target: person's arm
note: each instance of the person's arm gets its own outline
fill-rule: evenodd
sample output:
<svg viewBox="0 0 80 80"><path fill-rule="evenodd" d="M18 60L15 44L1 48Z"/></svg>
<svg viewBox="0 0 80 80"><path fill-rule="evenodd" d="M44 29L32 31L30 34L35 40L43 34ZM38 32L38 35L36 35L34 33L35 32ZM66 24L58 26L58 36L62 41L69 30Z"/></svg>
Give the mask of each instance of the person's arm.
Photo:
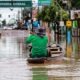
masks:
<svg viewBox="0 0 80 80"><path fill-rule="evenodd" d="M30 31L30 34L34 35L35 33L36 32Z"/></svg>
<svg viewBox="0 0 80 80"><path fill-rule="evenodd" d="M32 41L33 36L31 35L25 39L25 44L33 42Z"/></svg>

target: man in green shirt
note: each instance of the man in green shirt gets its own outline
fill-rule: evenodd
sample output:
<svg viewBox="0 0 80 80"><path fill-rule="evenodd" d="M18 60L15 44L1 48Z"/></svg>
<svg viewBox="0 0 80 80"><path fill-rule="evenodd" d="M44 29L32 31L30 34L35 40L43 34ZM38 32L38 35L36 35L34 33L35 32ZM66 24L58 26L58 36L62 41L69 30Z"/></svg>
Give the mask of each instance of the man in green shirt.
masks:
<svg viewBox="0 0 80 80"><path fill-rule="evenodd" d="M48 37L45 35L45 30L40 28L39 30L38 28L38 32L36 34L32 34L27 38L25 40L26 45L28 43L32 43L31 56L32 58L36 58L39 57L37 58L43 57L47 57L48 50L47 52Z"/></svg>

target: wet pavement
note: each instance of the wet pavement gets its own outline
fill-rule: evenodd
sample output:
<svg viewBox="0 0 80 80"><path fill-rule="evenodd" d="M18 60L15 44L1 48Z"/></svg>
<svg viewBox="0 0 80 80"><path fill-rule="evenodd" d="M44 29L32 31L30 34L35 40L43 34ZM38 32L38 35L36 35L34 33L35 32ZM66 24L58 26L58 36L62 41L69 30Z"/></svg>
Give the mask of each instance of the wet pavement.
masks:
<svg viewBox="0 0 80 80"><path fill-rule="evenodd" d="M0 80L80 80L80 64L79 49L78 51L75 49L76 50L70 49L71 48L73 47L69 47L69 50L70 51L68 51L64 53L70 52L68 53L72 54L66 57L64 56L57 57L45 62L46 63L40 64L30 64L26 61L28 57L29 52L26 49L24 42L25 37L29 35L27 31L21 31L17 30L19 31L13 30L14 31L10 30L2 30L4 31L0 31L2 34L1 38L0 39ZM68 48L66 49L68 50ZM65 46L65 43L64 44ZM79 53L76 53L77 52Z"/></svg>

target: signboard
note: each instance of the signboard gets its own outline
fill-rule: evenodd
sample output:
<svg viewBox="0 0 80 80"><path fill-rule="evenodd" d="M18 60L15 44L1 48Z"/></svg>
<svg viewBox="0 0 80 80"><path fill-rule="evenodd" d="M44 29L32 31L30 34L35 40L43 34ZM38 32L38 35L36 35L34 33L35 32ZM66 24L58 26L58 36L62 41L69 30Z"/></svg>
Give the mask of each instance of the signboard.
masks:
<svg viewBox="0 0 80 80"><path fill-rule="evenodd" d="M64 21L60 21L60 26L63 27L64 25Z"/></svg>
<svg viewBox="0 0 80 80"><path fill-rule="evenodd" d="M79 21L75 20L73 22L73 28L78 28L78 22Z"/></svg>
<svg viewBox="0 0 80 80"><path fill-rule="evenodd" d="M68 20L67 22L66 20L66 26L67 28L71 28L72 26L72 21Z"/></svg>
<svg viewBox="0 0 80 80"><path fill-rule="evenodd" d="M32 5L32 1L30 0L23 1L25 0L21 1L22 0L18 1L13 1L15 0L11 1L0 1L0 7L31 7Z"/></svg>
<svg viewBox="0 0 80 80"><path fill-rule="evenodd" d="M72 20L75 19L74 14L77 14L79 19L80 17L80 10L71 10L70 15Z"/></svg>
<svg viewBox="0 0 80 80"><path fill-rule="evenodd" d="M39 0L38 3L39 6L46 5L50 5L51 1L52 0Z"/></svg>

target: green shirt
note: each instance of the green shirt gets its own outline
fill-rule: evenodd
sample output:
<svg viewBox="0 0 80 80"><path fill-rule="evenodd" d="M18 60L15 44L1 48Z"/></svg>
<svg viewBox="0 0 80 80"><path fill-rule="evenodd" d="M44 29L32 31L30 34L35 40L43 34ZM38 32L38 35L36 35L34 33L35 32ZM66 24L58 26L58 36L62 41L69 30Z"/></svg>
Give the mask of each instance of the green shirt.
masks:
<svg viewBox="0 0 80 80"><path fill-rule="evenodd" d="M32 43L32 50L31 51L33 59L35 57L46 57L47 55L47 46L48 40L47 36L45 36L42 38L37 35L30 35L29 37L25 39L25 42L28 43Z"/></svg>

